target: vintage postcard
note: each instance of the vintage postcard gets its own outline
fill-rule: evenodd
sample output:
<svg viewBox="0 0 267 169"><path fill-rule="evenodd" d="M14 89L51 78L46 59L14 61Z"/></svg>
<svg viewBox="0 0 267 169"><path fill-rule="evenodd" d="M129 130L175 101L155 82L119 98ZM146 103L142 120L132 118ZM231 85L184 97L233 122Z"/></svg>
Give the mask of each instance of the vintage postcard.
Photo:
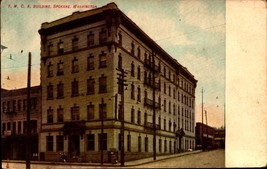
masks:
<svg viewBox="0 0 267 169"><path fill-rule="evenodd" d="M266 166L266 51L266 1L196 0L128 0L75 0L1 0L1 133L1 164L3 168L69 168L119 167L148 168L189 168L259 167Z"/></svg>

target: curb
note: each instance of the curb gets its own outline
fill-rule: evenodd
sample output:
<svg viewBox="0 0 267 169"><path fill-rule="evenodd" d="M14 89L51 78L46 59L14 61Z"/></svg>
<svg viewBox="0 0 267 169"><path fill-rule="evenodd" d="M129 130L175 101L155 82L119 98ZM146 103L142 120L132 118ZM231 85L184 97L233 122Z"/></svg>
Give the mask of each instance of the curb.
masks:
<svg viewBox="0 0 267 169"><path fill-rule="evenodd" d="M122 168L125 167L129 167L138 166L143 164L147 164L173 158L185 156L193 154L195 154L203 152L204 151L198 150L197 151L189 152L182 153L174 155L170 155L165 157L160 158L162 156L157 156L157 157L161 159L152 160L154 159L150 159L144 162L141 161L142 159L141 160L140 158L140 162L137 162L139 160L135 160L137 164L127 164L128 163L135 163L134 161L131 161L125 162L125 165L123 166L120 165L120 163L114 164L107 163L102 165L102 166L106 167L118 167ZM51 165L56 165L73 166L90 166L101 167L101 165L99 163L75 163L69 162L65 163L61 162L41 161L31 161L31 164ZM2 160L2 162L9 163L25 163L25 161L17 160ZM143 160L145 160L144 158Z"/></svg>

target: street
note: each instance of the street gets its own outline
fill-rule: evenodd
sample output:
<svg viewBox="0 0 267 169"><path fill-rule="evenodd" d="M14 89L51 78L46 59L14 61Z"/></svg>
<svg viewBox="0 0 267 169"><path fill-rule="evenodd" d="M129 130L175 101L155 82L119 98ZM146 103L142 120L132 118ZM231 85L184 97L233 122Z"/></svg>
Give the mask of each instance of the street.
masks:
<svg viewBox="0 0 267 169"><path fill-rule="evenodd" d="M145 164L137 165L126 166L122 168L223 168L225 167L225 150L211 150L213 151L208 151L191 154L178 157L174 157L169 159L164 159L157 161L153 162L153 161ZM62 165L55 165L47 163L43 163L45 164L31 164L31 169L75 169L96 168L121 168L120 166L113 166L115 167L107 166L99 166L85 165L77 166L79 165L74 165L70 163ZM8 168L13 169L24 169L26 168L25 163L9 163L3 162L3 167L4 169Z"/></svg>
<svg viewBox="0 0 267 169"><path fill-rule="evenodd" d="M212 151L208 151L195 154L188 155L180 157L170 158L172 159L167 159L151 163L136 166L133 168L224 168L225 166L225 151L223 150L214 150Z"/></svg>

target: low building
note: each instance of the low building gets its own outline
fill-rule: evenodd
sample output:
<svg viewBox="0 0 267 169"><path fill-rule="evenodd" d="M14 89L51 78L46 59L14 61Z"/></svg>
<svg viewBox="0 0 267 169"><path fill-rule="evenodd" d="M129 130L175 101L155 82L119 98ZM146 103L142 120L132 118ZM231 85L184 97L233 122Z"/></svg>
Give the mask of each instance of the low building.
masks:
<svg viewBox="0 0 267 169"><path fill-rule="evenodd" d="M22 89L6 90L2 90L2 108L1 112L2 120L2 147L1 147L3 159L12 159L21 160L25 159L26 148L25 144L26 145L30 143L25 141L27 141L27 131L26 127L27 115L27 88L20 88ZM30 129L31 135L30 133L31 140L30 144L31 150L31 154L33 159L37 160L38 158L39 139L41 114L41 86L34 86L36 87L31 87L30 92L30 109Z"/></svg>
<svg viewBox="0 0 267 169"><path fill-rule="evenodd" d="M215 129L212 127L205 124L203 124L199 122L197 122L196 125L196 149L203 149L205 150L214 148L214 143Z"/></svg>
<svg viewBox="0 0 267 169"><path fill-rule="evenodd" d="M216 130L215 128L214 143L214 148L223 148L224 150L225 146L225 128L217 128Z"/></svg>

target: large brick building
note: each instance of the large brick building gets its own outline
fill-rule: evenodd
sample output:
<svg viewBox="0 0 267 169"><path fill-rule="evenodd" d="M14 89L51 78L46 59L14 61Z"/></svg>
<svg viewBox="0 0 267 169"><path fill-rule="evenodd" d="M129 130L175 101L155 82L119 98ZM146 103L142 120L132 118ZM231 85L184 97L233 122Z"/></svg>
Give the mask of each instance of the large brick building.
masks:
<svg viewBox="0 0 267 169"><path fill-rule="evenodd" d="M2 108L1 112L2 120L2 145L1 150L3 154L3 159L15 159L20 160L25 159L26 147L25 145L28 144L27 139L27 130L26 126L27 116L27 88L20 88L22 89L6 90L2 90L2 96L1 94ZM31 145L31 156L37 158L38 158L39 141L39 137L41 125L41 86L35 86L30 88L30 101L31 107L30 111L31 127L30 131Z"/></svg>
<svg viewBox="0 0 267 169"><path fill-rule="evenodd" d="M173 153L177 151L178 140L176 134L177 130L183 128L185 134L182 140L182 149L195 149L195 90L197 81L191 73L168 54L159 46L122 12L117 8L116 4L112 3L102 7L82 12L75 12L71 15L49 23L43 23L39 32L41 39L41 73L42 95L42 125L40 151L43 160L60 160L59 153L66 152L70 161L75 156L81 161L91 161L96 162L100 160L100 149L104 150L104 161L108 160L108 150L120 150L120 138L121 119L120 113L122 109L120 90L117 83L118 73L122 70L127 72L125 79L126 83L124 99L124 135L125 161L146 156L151 156L153 152L153 108L155 109L156 121L156 154ZM155 92L155 105L153 101L153 88ZM101 129L103 129L102 142L101 147ZM153 77L155 77L155 83L151 82ZM104 120L102 127L102 116ZM155 66L152 65L155 60Z"/></svg>

